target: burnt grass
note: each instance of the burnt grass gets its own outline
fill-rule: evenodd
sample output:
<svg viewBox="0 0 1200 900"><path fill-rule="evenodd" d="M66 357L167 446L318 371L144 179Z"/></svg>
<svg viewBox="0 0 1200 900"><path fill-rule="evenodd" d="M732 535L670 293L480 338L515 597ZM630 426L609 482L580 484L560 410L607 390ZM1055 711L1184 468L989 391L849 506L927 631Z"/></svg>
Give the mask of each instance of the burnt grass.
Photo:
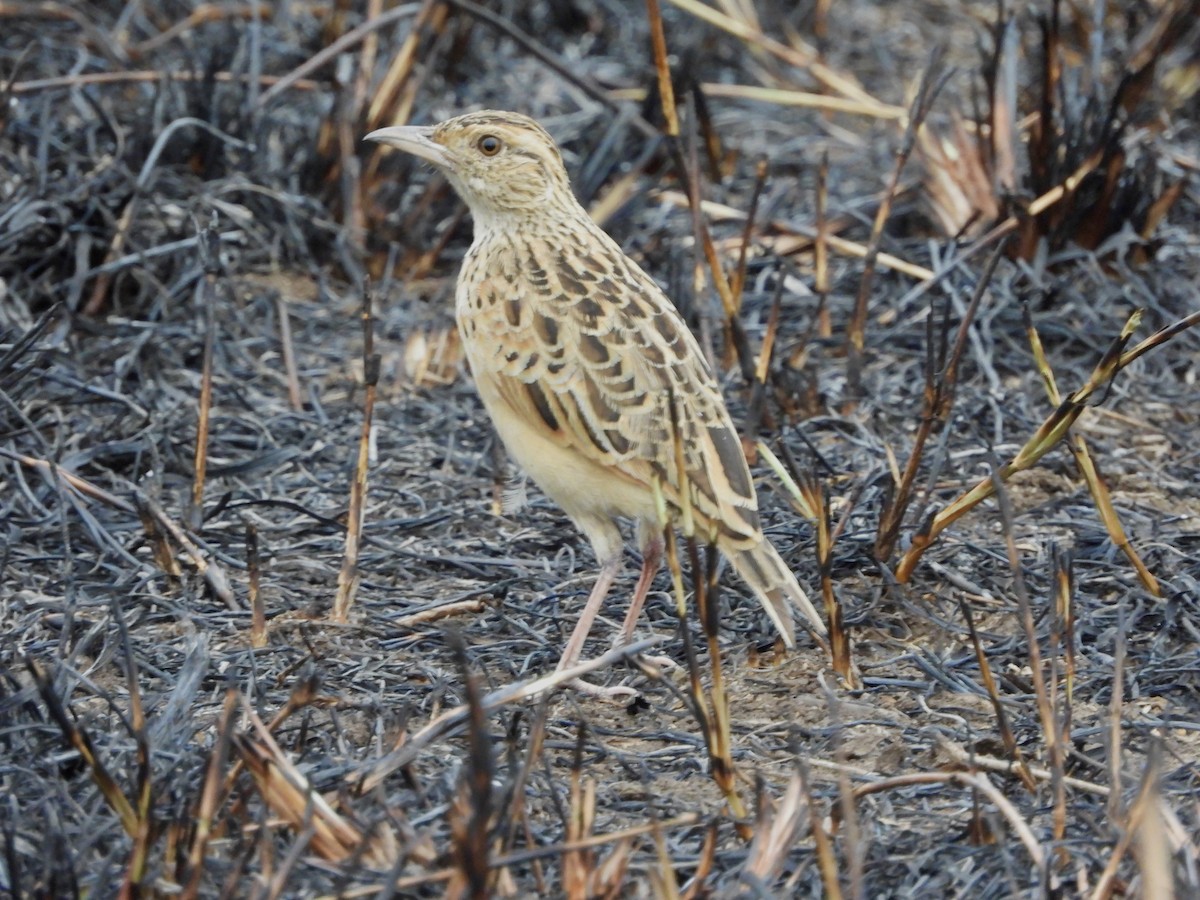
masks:
<svg viewBox="0 0 1200 900"><path fill-rule="evenodd" d="M21 896L809 896L1152 897L1200 894L1200 337L1184 329L1097 387L1065 440L939 534L905 583L896 568L929 517L1015 456L1053 411L1026 329L1033 324L1063 396L1084 385L1135 309L1143 316L1124 349L1200 309L1200 101L1195 3L1124 2L1099 23L1071 5L1016 13L1001 66L995 5L925 3L739 4L776 43L734 35L669 2L662 13L683 129L678 155L664 137L646 7L632 2L412 4L354 37L374 3L131 4L105 1L0 7L0 893ZM422 166L359 139L402 115L421 124L479 106L519 109L541 119L560 142L578 191L626 250L662 282L719 364L733 416L828 496L835 538L826 573L850 640L858 683L840 678L808 636L786 653L754 600L732 575L721 579L719 641L741 818L725 802L687 686L688 666L668 574L661 573L637 633L680 665L654 676L620 660L588 677L640 689L641 699L620 705L568 689L481 709L478 696L551 673L597 569L588 544L532 485L524 508L453 339L453 283L471 226L446 184ZM907 109L936 43L945 49L925 126L962 147L986 143L989 96L1016 99L1012 181L975 180L994 204L952 230L939 217L938 161L918 147L887 190L906 129L893 117L732 96L731 84L835 94L785 49L793 32L878 103ZM738 320L754 363L779 305L767 383L756 392L744 375L688 209L681 160L707 200L746 214L765 158L770 171L757 199ZM876 534L923 417L928 371L937 372L982 281L952 400L927 440L892 552L877 560ZM754 466L768 534L820 606L816 532L762 459ZM347 622L333 620L367 395L375 395L356 589ZM866 248L881 201L891 203L873 262L831 245L824 293L815 269L816 183L825 156L829 234ZM1157 595L1117 545L1067 444L1084 440L1131 545L1157 581ZM708 205L703 216L727 273L737 269L745 220ZM632 556L586 651L607 652L637 572ZM212 376L200 504L193 503L207 342ZM1069 178L1095 151L1101 154L1064 202L1031 216L1028 204ZM1020 224L988 278L982 235L1012 214ZM379 381L367 391L362 307L370 294ZM865 278L864 352L857 362L846 345ZM474 712L408 746L429 722L470 700ZM687 620L704 680L713 666L696 614ZM288 797L277 763L287 758L305 781ZM344 820L334 839L309 788ZM996 686L991 700L964 608ZM251 604L257 594L267 622L255 642Z"/></svg>

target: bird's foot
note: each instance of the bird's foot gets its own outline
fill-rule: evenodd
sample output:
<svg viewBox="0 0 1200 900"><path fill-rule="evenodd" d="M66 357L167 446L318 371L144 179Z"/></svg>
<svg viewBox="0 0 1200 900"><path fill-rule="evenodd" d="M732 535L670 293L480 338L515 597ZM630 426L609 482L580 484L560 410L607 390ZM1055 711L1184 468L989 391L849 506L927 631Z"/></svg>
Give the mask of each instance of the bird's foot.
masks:
<svg viewBox="0 0 1200 900"><path fill-rule="evenodd" d="M680 665L673 659L669 657L649 654L640 654L633 658L635 660L658 668L659 669L670 670L679 669Z"/></svg>
<svg viewBox="0 0 1200 900"><path fill-rule="evenodd" d="M628 659L633 666L640 662L661 669L670 670L679 668L679 664L671 658L664 656L642 653ZM632 642L632 635L628 638L619 634L613 643L613 650L619 649Z"/></svg>
<svg viewBox="0 0 1200 900"><path fill-rule="evenodd" d="M626 685L603 686L594 684L580 678L567 682L567 685L583 693L611 702L623 704L634 698L641 696L641 692L634 688Z"/></svg>

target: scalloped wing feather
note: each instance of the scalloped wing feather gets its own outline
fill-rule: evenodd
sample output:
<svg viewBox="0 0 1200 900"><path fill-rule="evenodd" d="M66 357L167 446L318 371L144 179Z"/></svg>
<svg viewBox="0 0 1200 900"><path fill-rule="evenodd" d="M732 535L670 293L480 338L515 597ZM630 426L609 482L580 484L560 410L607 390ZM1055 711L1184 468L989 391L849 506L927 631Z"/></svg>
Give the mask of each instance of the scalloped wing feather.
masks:
<svg viewBox="0 0 1200 900"><path fill-rule="evenodd" d="M546 437L650 490L657 476L669 504L678 511L682 503L669 404L674 401L683 444L686 476L694 515L701 532L728 550L752 547L762 540L756 497L740 444L717 385L692 334L656 283L598 230L570 248L528 247L507 238L475 252L465 265L459 288L459 318L476 379L488 379L515 416L540 423Z"/></svg>

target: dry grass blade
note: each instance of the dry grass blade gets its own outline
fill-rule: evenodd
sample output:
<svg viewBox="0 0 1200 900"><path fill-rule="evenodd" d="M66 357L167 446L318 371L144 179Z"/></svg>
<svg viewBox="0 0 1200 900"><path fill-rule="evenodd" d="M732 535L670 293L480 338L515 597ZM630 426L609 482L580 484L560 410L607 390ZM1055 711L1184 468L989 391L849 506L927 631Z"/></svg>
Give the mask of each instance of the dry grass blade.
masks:
<svg viewBox="0 0 1200 900"><path fill-rule="evenodd" d="M137 894L146 877L151 844L155 837L155 824L153 814L153 777L151 752L138 674L137 662L127 624L119 604L113 601L112 613L119 632L129 700L129 725L136 743L135 808L136 822L129 862L121 892L132 896Z"/></svg>
<svg viewBox="0 0 1200 900"><path fill-rule="evenodd" d="M750 101L768 103L786 107L808 108L829 113L840 113L863 116L879 120L903 120L907 111L902 107L884 105L875 100L867 101L819 94L797 90L764 86L717 83L703 83L702 88L708 97Z"/></svg>
<svg viewBox="0 0 1200 900"><path fill-rule="evenodd" d="M1062 729L1064 734L1070 734L1074 704L1077 663L1076 656L1075 581L1070 551L1055 546L1053 556L1053 564L1051 586L1053 601L1054 620L1063 651L1065 702L1065 715Z"/></svg>
<svg viewBox="0 0 1200 900"><path fill-rule="evenodd" d="M321 52L313 56L274 83L257 98L256 107L265 108L278 96L296 86L304 79L335 60L348 49L362 42L370 35L418 12L420 3L407 3L385 11L373 18L368 19L328 44Z"/></svg>
<svg viewBox="0 0 1200 900"><path fill-rule="evenodd" d="M922 281L901 298L898 304L902 308L918 299L967 262L986 249L1014 234L1028 218L1036 216L1062 202L1076 191L1085 178L1093 172L1103 159L1103 154L1097 151L1081 163L1063 182L1048 190L1030 203L1021 216L1015 215L1010 216L942 264L937 270L920 277Z"/></svg>
<svg viewBox="0 0 1200 900"><path fill-rule="evenodd" d="M177 560L169 542L159 524L146 508L139 507L138 512L145 536L151 546L154 562L172 581L177 581L182 575L182 568Z"/></svg>
<svg viewBox="0 0 1200 900"><path fill-rule="evenodd" d="M706 740L712 777L728 803L731 814L738 820L744 819L747 811L737 791L737 776L733 759L732 722L730 707L731 698L726 686L719 637L720 620L718 552L714 546L707 547L707 578L701 574L699 555L694 537L689 537L688 541L698 610L707 641L711 678L709 697L712 714L707 723ZM738 828L744 839L750 835L739 823ZM693 696L694 702L701 708L701 698Z"/></svg>
<svg viewBox="0 0 1200 900"><path fill-rule="evenodd" d="M1008 493L997 471L993 470L994 487L1000 510L1000 520L1021 623L1028 651L1028 667L1036 701L1049 770L1051 774L1051 789L1054 800L1053 833L1056 841L1061 842L1065 835L1065 808L1066 800L1064 778L1068 736L1063 718L1059 714L1056 656L1052 655L1048 678L1038 637L1033 608L1026 588L1020 556L1013 530L1013 511ZM1057 855L1061 863L1066 861L1061 852ZM1051 645L1051 653L1058 649Z"/></svg>
<svg viewBox="0 0 1200 900"><path fill-rule="evenodd" d="M47 460L16 453L6 448L0 447L0 455L18 462L22 465L40 472L60 482L63 486L82 495L99 501L114 509L129 513L137 512L136 505L107 491L88 480L68 471L61 466Z"/></svg>
<svg viewBox="0 0 1200 900"><path fill-rule="evenodd" d="M1137 796L1124 819L1119 837L1090 895L1091 900L1107 900L1118 892L1118 869L1133 843L1141 834L1147 819L1159 815L1160 794L1158 788L1160 773L1156 750L1152 754L1143 773L1141 785ZM1170 871L1163 873L1158 866L1160 857L1156 853L1144 858L1153 868L1149 878L1159 884L1172 884ZM1162 898L1167 899L1170 895L1144 893L1146 897Z"/></svg>
<svg viewBox="0 0 1200 900"><path fill-rule="evenodd" d="M213 594L231 609L239 609L238 605L223 568L218 562L205 554L186 534L180 525L170 518L160 505L152 500L139 489L133 486L136 507L140 510L144 510L158 525L166 531L185 553L193 566L205 580Z"/></svg>
<svg viewBox="0 0 1200 900"><path fill-rule="evenodd" d="M332 614L334 622L347 622L350 609L356 596L361 577L358 566L368 480L371 457L373 416L381 362L380 356L374 350L373 292L369 286L363 289L362 311L364 384L363 417L354 479L351 485L347 514L344 556L338 579L338 586Z"/></svg>
<svg viewBox="0 0 1200 900"><path fill-rule="evenodd" d="M439 604L396 620L397 627L406 628L414 628L420 625L426 625L445 619L470 614L477 614L488 608L490 601L486 598L474 598Z"/></svg>
<svg viewBox="0 0 1200 900"><path fill-rule="evenodd" d="M770 426L775 423L767 407L767 388L781 315L784 279L782 268L778 273L773 301L754 374L754 378L741 438L742 449L749 465L753 466L757 461L757 442L753 438L763 426Z"/></svg>
<svg viewBox="0 0 1200 900"><path fill-rule="evenodd" d="M992 55L983 68L988 109L986 123L974 122L970 128L956 111L951 113L951 133L943 137L933 126L922 129L918 137L919 152L925 159L925 197L945 234L956 238L965 234L974 234L996 221L1005 209L1007 199L1018 191L1016 156L1019 133L1017 102L1018 68L1020 61L1019 32L1015 18L1002 16L991 29L993 44Z"/></svg>
<svg viewBox="0 0 1200 900"><path fill-rule="evenodd" d="M1125 680L1125 665L1127 649L1126 625L1123 610L1118 606L1118 620L1114 642L1111 692L1108 710L1108 727L1105 733L1107 768L1111 791L1108 798L1107 811L1108 819L1113 822L1122 822L1122 795L1125 781L1123 767L1123 744L1124 704L1126 691Z"/></svg>
<svg viewBox="0 0 1200 900"><path fill-rule="evenodd" d="M982 769L1004 774L1012 774L1014 767L1013 761L979 754L946 739L939 739L938 745L955 764L969 770ZM1101 797L1110 797L1113 793L1107 786L1066 775L1063 780L1066 786L1081 792ZM1046 768L1026 764L1025 771L1038 782L1049 782L1053 774Z"/></svg>
<svg viewBox="0 0 1200 900"><path fill-rule="evenodd" d="M1176 894L1169 840L1163 814L1165 803L1155 781L1150 790L1148 802L1149 807L1138 830L1135 850L1142 881L1142 896L1159 900L1174 900Z"/></svg>
<svg viewBox="0 0 1200 900"><path fill-rule="evenodd" d="M926 772L888 778L857 788L854 793L856 800L872 794L922 784L957 784L979 792L984 796L1000 811L1022 843L1035 866L1039 876L1039 882L1045 883L1046 871L1046 856L1029 824L1009 799L982 772Z"/></svg>
<svg viewBox="0 0 1200 900"><path fill-rule="evenodd" d="M1015 765L1017 774L1027 790L1035 793L1037 786L1013 733L987 657L984 651L968 604L959 597L959 607L967 626L983 682L993 709L1002 741L1006 750L1012 758L1012 763L1005 766Z"/></svg>
<svg viewBox="0 0 1200 900"><path fill-rule="evenodd" d="M760 785L758 808L751 841L740 877L744 881L750 880L761 890L776 882L787 862L787 855L803 834L803 827L810 817L810 813L799 771L794 771L781 798L774 804Z"/></svg>
<svg viewBox="0 0 1200 900"><path fill-rule="evenodd" d="M416 93L409 91L401 100L401 94L410 83L421 38L427 33L440 34L446 23L449 11L448 4L431 0L424 0L409 33L398 51L393 57L384 76L372 96L366 119L365 130L373 130L387 124L403 124L409 120L409 109Z"/></svg>
<svg viewBox="0 0 1200 900"><path fill-rule="evenodd" d="M766 463L779 480L795 510L815 525L818 521L818 509L813 506L808 493L800 485L789 470L763 441L759 441L756 445L757 452Z"/></svg>
<svg viewBox="0 0 1200 900"><path fill-rule="evenodd" d="M622 846L636 838L674 828L690 828L702 821L696 813L689 813L662 820L656 820L613 833L596 835L574 842L564 842L517 851L495 858L492 862L496 868L520 865L544 858L561 856L579 850L594 848L615 843ZM417 887L451 881L455 869L445 868L418 875L397 879L390 887L398 892ZM340 891L336 896L339 900L374 896L384 889L376 886ZM619 893L609 891L604 897L617 897ZM331 895L317 898L317 900L335 900Z"/></svg>
<svg viewBox="0 0 1200 900"><path fill-rule="evenodd" d="M657 867L650 869L650 880L656 900L679 900L680 896L678 886L674 862L667 847L665 837L661 828L655 826L651 832L655 846ZM657 826L657 817L653 817L651 824Z"/></svg>
<svg viewBox="0 0 1200 900"><path fill-rule="evenodd" d="M995 476L983 479L970 490L932 517L913 538L912 545L897 569L896 576L902 583L908 580L924 552L944 529L984 500L994 495L997 485L1005 482L1013 475L1032 467L1061 440L1082 413L1093 394L1119 372L1123 364L1121 351L1140 321L1141 313L1134 313L1129 318L1121 333L1098 363L1084 385L1065 399L1042 424L1011 461L1000 468Z"/></svg>
<svg viewBox="0 0 1200 900"><path fill-rule="evenodd" d="M1087 485L1102 521L1113 542L1128 558L1146 589L1154 596L1163 596L1157 580L1147 568L1129 540L1113 505L1109 490L1093 459L1085 438L1078 434L1072 434L1067 445ZM1032 321L1029 311L1027 306L1023 310L1026 330L1035 362L1042 377L1051 403L1057 407L1061 402L1056 379L1046 358L1040 337Z"/></svg>
<svg viewBox="0 0 1200 900"><path fill-rule="evenodd" d="M274 86L284 79L278 76L262 75L254 79L245 74L225 71L212 73L183 71L165 72L158 70L135 70L114 72L93 72L10 83L9 90L13 95L28 95L74 87L165 82L176 81L181 83L210 82L221 84L248 83L252 81L261 86ZM307 92L317 92L320 87L316 82L302 78L289 81L287 87Z"/></svg>
<svg viewBox="0 0 1200 900"><path fill-rule="evenodd" d="M738 314L737 304L711 234L704 217L695 115L688 115L689 128L686 159L680 140L670 135L667 140L677 170L686 187L696 244L701 250L724 313L728 339L736 354L743 378L749 383L753 380L754 356ZM701 293L704 281L702 264L697 258L694 275L694 288L697 295ZM689 95L689 111L694 109Z"/></svg>
<svg viewBox="0 0 1200 900"><path fill-rule="evenodd" d="M100 791L109 807L119 819L126 835L136 839L139 827L138 813L97 754L91 738L86 729L81 728L67 711L41 665L32 659L27 659L26 664L46 708L58 727L66 743L76 751L87 768L89 775Z"/></svg>
<svg viewBox="0 0 1200 900"><path fill-rule="evenodd" d="M196 303L203 311L205 333L198 412L197 433L194 455L194 475L190 519L192 531L199 531L203 522L203 500L207 462L209 424L212 401L213 373L213 357L216 340L216 281L220 272L219 253L219 238L215 221L211 221L201 234L199 244L203 276L196 289Z"/></svg>
<svg viewBox="0 0 1200 900"><path fill-rule="evenodd" d="M704 21L730 33L746 42L753 47L760 47L786 63L806 70L825 87L847 98L858 101L868 108L874 107L877 115L882 118L894 118L894 108L875 99L862 89L851 77L843 75L818 60L815 52L802 52L768 37L755 27L712 8L697 0L669 0L673 5Z"/></svg>
<svg viewBox="0 0 1200 900"><path fill-rule="evenodd" d="M717 829L715 823L710 822L705 830L704 841L699 854L699 859L692 877L680 894L680 900L694 900L698 897L706 896L706 886L708 878L713 869L717 840Z"/></svg>
<svg viewBox="0 0 1200 900"><path fill-rule="evenodd" d="M272 812L281 817L298 833L310 833L308 845L319 857L336 863L353 858L374 869L389 870L399 853L395 837L387 826L380 822L373 833L367 833L345 816L336 811L314 787L278 744L267 727L243 698L242 711L252 724L253 734L241 733L233 735L233 745L246 769L252 776L262 800Z"/></svg>
<svg viewBox="0 0 1200 900"><path fill-rule="evenodd" d="M865 858L863 827L846 763L847 755L845 738L846 732L840 699L821 673L818 678L828 709L832 736L834 761L840 765L836 772L838 794L837 805L830 810L835 829L840 829L842 833L842 856L845 866L849 893L856 898L863 896L863 881Z"/></svg>
<svg viewBox="0 0 1200 900"><path fill-rule="evenodd" d="M465 12L516 42L567 82L575 86L591 99L607 107L616 107L617 103L602 86L589 77L579 72L578 67L552 52L541 43L500 15L470 0L447 0L450 5ZM655 127L639 116L630 116L629 122L646 136L653 136L659 132Z"/></svg>
<svg viewBox="0 0 1200 900"><path fill-rule="evenodd" d="M305 407L302 398L288 303L281 293L275 296L275 304L279 330L280 350L284 364L289 400L292 410L299 412Z"/></svg>
<svg viewBox="0 0 1200 900"><path fill-rule="evenodd" d="M811 784L805 769L802 764L798 770L804 792L804 798L809 814L809 824L815 847L818 865L824 890L824 897L828 900L839 900L843 897L836 856L832 839L826 828L827 819L825 803L818 804L813 796Z"/></svg>
<svg viewBox="0 0 1200 900"><path fill-rule="evenodd" d="M574 758L572 763L567 828L566 834L568 843L573 843L591 836L595 813L595 782L583 775L583 757L587 729L581 726L577 735ZM589 884L594 874L595 856L589 848L569 851L563 854L563 887L565 895L572 900L583 900L594 895Z"/></svg>
<svg viewBox="0 0 1200 900"><path fill-rule="evenodd" d="M816 234L814 244L814 289L818 298L817 325L817 335L825 339L832 337L832 322L828 306L829 286L829 266L828 262L829 242L828 201L828 186L829 166L828 151L824 151L818 165L815 192L815 222Z"/></svg>
<svg viewBox="0 0 1200 900"><path fill-rule="evenodd" d="M1200 308L1185 317L1159 330L1139 343L1129 350L1121 354L1117 369L1123 368L1149 351L1163 344L1185 331L1200 323Z"/></svg>
<svg viewBox="0 0 1200 900"><path fill-rule="evenodd" d="M261 591L261 572L257 530L247 522L245 534L248 576L248 598L252 616L250 638L250 646L260 648L267 646L266 615L265 606Z"/></svg>
<svg viewBox="0 0 1200 900"><path fill-rule="evenodd" d="M687 624L687 604L677 539L660 483L656 478L653 485L660 526L663 530L667 563L671 575L677 615L683 640L689 676L688 700L690 709L702 732L709 757L711 774L736 819L744 818L746 811L736 788L736 772L733 765L729 698L725 690L719 641L719 617L717 553L713 546L707 550L708 567L702 569L690 501L690 489L686 483L680 484L678 493L682 501L679 523L687 545L696 605L707 642L712 676L712 686L708 693L704 691L698 658ZM672 397L669 405L676 470L685 481L687 472L676 398Z"/></svg>
<svg viewBox="0 0 1200 900"><path fill-rule="evenodd" d="M753 232L761 194L769 173L769 162L765 157L759 159L755 166L755 182L741 237L741 243L731 288L735 307L740 310L745 283L749 248ZM764 357L768 359L770 355L764 346L760 359L760 371L763 367L761 361ZM760 376L759 381L765 380Z"/></svg>
<svg viewBox="0 0 1200 900"><path fill-rule="evenodd" d="M756 242L765 250L779 256L791 256L806 252L818 243L818 229L780 220L771 220L763 226L780 233L760 235ZM837 236L832 231L850 226L851 219L842 217L834 221L828 222L824 240L827 247L848 257L862 260L868 256L869 248L864 244ZM875 255L875 262L879 267L906 275L925 283L938 275L932 269L881 251ZM705 199L700 205L704 213L715 221L745 220L746 212L733 207ZM655 196L664 202L682 206L689 204L688 195L672 190L661 190ZM731 252L740 248L740 239L729 239L713 246L725 252Z"/></svg>

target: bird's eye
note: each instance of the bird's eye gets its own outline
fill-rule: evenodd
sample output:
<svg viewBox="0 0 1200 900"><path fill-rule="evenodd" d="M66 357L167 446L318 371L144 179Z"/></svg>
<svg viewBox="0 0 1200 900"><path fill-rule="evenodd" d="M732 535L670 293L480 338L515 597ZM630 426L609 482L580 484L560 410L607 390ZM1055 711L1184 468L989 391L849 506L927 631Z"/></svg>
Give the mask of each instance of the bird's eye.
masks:
<svg viewBox="0 0 1200 900"><path fill-rule="evenodd" d="M493 135L485 135L479 139L477 145L480 152L484 155L489 157L494 156L500 151L502 144L501 140Z"/></svg>

